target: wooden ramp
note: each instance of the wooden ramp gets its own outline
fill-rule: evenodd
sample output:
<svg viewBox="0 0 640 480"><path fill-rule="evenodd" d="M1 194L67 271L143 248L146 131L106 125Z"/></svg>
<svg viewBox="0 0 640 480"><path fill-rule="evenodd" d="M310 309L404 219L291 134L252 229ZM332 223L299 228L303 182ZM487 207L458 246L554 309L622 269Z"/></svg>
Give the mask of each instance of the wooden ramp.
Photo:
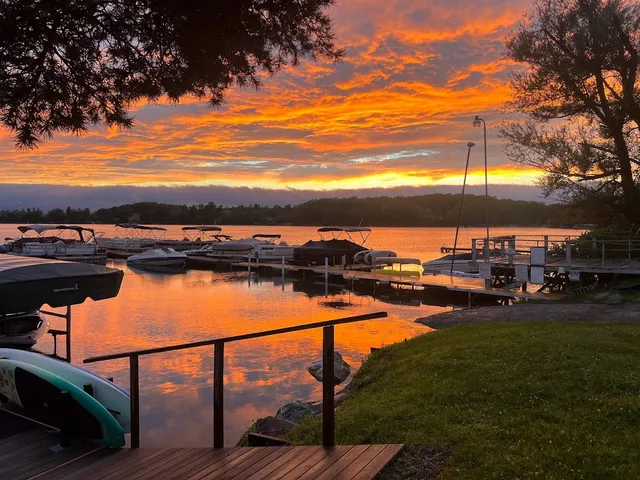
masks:
<svg viewBox="0 0 640 480"><path fill-rule="evenodd" d="M63 465L55 467L31 477L38 480L75 479L109 480L114 479L181 479L252 479L371 479L397 455L403 445L357 445L326 448L320 446L248 447L225 448L216 450L204 448L182 449L154 449L150 448L113 450L101 449Z"/></svg>

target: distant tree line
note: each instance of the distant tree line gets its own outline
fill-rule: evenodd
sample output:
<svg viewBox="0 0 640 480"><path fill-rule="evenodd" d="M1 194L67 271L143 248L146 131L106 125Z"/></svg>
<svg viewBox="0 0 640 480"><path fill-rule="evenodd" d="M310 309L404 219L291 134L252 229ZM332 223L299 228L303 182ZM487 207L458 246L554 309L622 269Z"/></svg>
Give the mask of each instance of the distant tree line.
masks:
<svg viewBox="0 0 640 480"><path fill-rule="evenodd" d="M212 203L188 206L148 202L144 202L99 209L92 212L88 209L54 208L46 213L36 208L16 210L0 210L0 223L88 224L92 223L111 224L126 222L153 224L287 225L354 225L383 226L435 226L450 227L456 225L460 199L460 195L448 194L432 194L420 196L406 197L342 198L313 200L297 205L276 206L244 205L231 207L219 206ZM569 226L585 221L568 206L528 201L507 200L489 197L489 217L491 226L544 226L553 227ZM483 196L466 195L462 222L463 226L482 226L485 222L485 205Z"/></svg>

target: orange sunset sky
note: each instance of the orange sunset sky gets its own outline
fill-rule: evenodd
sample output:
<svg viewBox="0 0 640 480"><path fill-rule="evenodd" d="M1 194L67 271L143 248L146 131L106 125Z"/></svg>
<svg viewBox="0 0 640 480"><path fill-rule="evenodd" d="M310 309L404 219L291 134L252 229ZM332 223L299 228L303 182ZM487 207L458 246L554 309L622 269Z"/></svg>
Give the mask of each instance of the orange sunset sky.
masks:
<svg viewBox="0 0 640 480"><path fill-rule="evenodd" d="M489 141L490 184L533 184L539 172L516 167L503 154L496 133L497 124L506 117L497 110L508 95L506 80L514 66L501 58L505 36L515 28L532 3L521 0L340 0L332 10L339 45L347 48L347 57L337 65L307 61L265 81L262 91L236 89L229 92L222 109L210 109L205 103L187 99L176 106L163 103L142 105L134 110L136 125L129 131L93 129L83 138L60 135L33 151L16 151L8 131L3 132L0 148L5 173L1 182L14 184L117 185L145 186L212 185L320 190L461 184L467 141L475 141L470 182L477 184L483 181L482 129L472 128L472 119L477 113L487 120Z"/></svg>

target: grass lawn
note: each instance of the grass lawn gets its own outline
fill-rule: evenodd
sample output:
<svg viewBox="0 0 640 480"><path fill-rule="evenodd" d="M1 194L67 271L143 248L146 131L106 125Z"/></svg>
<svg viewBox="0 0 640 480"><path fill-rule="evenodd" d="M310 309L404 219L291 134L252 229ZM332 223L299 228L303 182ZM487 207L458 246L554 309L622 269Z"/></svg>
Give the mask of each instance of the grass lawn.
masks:
<svg viewBox="0 0 640 480"><path fill-rule="evenodd" d="M448 463L439 479L525 478L563 479L568 478L640 478L640 324L538 323L463 325L428 334L375 352L356 375L351 397L336 410L336 441L341 444L376 443L398 443L452 448ZM308 419L291 432L297 443L321 443L320 418Z"/></svg>

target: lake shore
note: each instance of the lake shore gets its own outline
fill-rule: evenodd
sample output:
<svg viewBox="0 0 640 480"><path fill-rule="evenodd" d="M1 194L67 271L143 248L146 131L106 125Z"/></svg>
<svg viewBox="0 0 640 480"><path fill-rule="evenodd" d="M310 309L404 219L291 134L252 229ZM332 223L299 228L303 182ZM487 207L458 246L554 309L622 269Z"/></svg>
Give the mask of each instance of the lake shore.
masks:
<svg viewBox="0 0 640 480"><path fill-rule="evenodd" d="M450 311L416 319L415 322L437 330L465 324L531 322L546 322L550 321L571 322L600 322L623 323L635 323L640 322L640 302L631 302L614 305L606 304L582 303L571 304L552 302L546 303L524 303L507 306L495 306L472 308Z"/></svg>

